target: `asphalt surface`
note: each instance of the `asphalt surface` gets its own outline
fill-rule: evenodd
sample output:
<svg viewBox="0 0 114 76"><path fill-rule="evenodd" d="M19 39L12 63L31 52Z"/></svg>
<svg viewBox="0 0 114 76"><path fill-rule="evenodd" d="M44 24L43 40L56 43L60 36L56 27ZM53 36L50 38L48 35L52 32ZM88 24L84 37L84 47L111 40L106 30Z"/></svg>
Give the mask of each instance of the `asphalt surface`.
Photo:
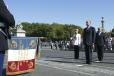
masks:
<svg viewBox="0 0 114 76"><path fill-rule="evenodd" d="M96 52L93 52L93 61L91 65L85 64L85 54L84 52L80 52L80 58L78 59L74 59L74 52L72 51L55 50L53 50L49 49L51 48L43 48L41 52L41 57L37 59L36 60L36 67L34 71L34 72L24 74L20 75L15 75L18 76L114 76L114 53L104 53L104 60L100 63L94 62L97 60L97 56ZM5 72L4 71L4 76L5 76Z"/></svg>

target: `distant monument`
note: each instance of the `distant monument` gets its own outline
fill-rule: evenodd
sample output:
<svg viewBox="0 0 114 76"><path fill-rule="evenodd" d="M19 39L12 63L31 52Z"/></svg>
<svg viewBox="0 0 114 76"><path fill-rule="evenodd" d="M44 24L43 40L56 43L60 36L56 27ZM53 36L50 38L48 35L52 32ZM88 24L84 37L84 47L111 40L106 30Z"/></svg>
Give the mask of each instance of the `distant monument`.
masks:
<svg viewBox="0 0 114 76"><path fill-rule="evenodd" d="M25 33L26 33L24 29L23 31L23 27L22 24L18 24L20 25L17 25L16 30L17 28L16 36L19 37L25 37Z"/></svg>
<svg viewBox="0 0 114 76"><path fill-rule="evenodd" d="M101 23L102 27L101 25L102 31L102 32L106 31L104 29L104 17L102 17L101 19Z"/></svg>

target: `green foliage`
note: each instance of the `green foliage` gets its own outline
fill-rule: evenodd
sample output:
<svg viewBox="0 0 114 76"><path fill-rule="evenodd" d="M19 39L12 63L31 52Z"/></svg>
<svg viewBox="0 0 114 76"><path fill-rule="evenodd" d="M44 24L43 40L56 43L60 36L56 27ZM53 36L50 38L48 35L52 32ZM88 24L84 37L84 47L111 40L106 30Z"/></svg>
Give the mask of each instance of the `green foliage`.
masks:
<svg viewBox="0 0 114 76"><path fill-rule="evenodd" d="M112 37L114 37L114 29L113 27L111 34Z"/></svg>
<svg viewBox="0 0 114 76"><path fill-rule="evenodd" d="M79 33L82 33L82 28L79 26L78 26L71 24L62 24L54 23L50 24L38 23L33 23L23 22L22 24L23 26L23 28L26 32L27 37L28 36L39 37L45 37L47 39L60 40L64 40L62 39L66 40L70 39L70 37L74 34L74 30L77 29L79 29Z"/></svg>

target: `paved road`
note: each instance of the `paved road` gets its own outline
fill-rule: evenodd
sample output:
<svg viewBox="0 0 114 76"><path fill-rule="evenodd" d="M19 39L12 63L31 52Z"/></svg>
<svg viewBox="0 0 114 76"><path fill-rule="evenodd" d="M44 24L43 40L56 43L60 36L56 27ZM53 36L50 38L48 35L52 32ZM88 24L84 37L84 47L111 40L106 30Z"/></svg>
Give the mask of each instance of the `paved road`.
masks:
<svg viewBox="0 0 114 76"><path fill-rule="evenodd" d="M17 76L114 76L114 53L105 53L104 56L104 61L100 63L93 62L97 60L97 56L95 52L93 54L93 61L92 65L89 65L85 64L85 56L84 52L80 52L80 58L76 60L75 58L74 60L73 54L74 56L74 52L73 51L51 50L48 48L44 48L43 50L42 48L41 56L38 60L37 58L36 64L36 68L34 72L20 75Z"/></svg>
<svg viewBox="0 0 114 76"><path fill-rule="evenodd" d="M44 59L45 60L41 59L43 60L39 60L38 66L35 71L35 72L29 74L21 75L22 76L114 76L114 72L113 71L114 69L110 67L106 67L100 66L94 64L94 65L79 64L69 63L65 63L53 62L47 61Z"/></svg>

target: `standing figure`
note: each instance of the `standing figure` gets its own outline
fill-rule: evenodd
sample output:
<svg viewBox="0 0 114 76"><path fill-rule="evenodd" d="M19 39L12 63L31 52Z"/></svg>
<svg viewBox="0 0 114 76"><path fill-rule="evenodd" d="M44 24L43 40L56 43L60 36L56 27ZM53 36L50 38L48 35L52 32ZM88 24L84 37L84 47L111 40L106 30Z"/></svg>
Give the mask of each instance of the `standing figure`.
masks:
<svg viewBox="0 0 114 76"><path fill-rule="evenodd" d="M96 34L95 44L97 51L96 50L98 58L99 61L95 61L97 62L101 62L103 59L104 48L105 42L105 37L104 33L103 33L101 28L98 28L98 30Z"/></svg>
<svg viewBox="0 0 114 76"><path fill-rule="evenodd" d="M80 30L76 29L75 32L75 33L72 38L73 39L74 47L74 57L75 59L79 59L79 52L81 41L81 35L77 32Z"/></svg>
<svg viewBox="0 0 114 76"><path fill-rule="evenodd" d="M112 50L112 38L110 36L108 39L108 48L111 52Z"/></svg>
<svg viewBox="0 0 114 76"><path fill-rule="evenodd" d="M85 48L86 64L91 64L92 60L92 51L95 41L96 32L94 27L90 26L91 25L91 21L86 21L86 26L88 26L84 29L83 34L83 41Z"/></svg>
<svg viewBox="0 0 114 76"><path fill-rule="evenodd" d="M51 49L53 49L53 42L51 40L50 43Z"/></svg>
<svg viewBox="0 0 114 76"><path fill-rule="evenodd" d="M11 38L11 37L9 33L9 25L11 27L15 27L15 21L13 16L8 10L3 0L0 0L0 76L2 76L3 68L3 64L5 55L5 51L8 50L8 44L7 39L10 38Z"/></svg>

